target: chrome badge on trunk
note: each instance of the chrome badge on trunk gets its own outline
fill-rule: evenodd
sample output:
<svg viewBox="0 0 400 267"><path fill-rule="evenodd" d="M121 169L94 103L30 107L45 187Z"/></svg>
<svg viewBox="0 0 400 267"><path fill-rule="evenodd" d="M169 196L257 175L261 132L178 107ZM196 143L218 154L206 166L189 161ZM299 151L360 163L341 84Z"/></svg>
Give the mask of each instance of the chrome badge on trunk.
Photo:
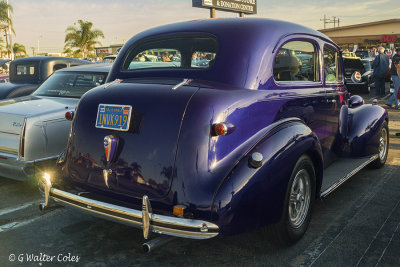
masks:
<svg viewBox="0 0 400 267"><path fill-rule="evenodd" d="M104 147L107 164L107 167L109 167L110 163L113 161L117 147L118 143L118 138L112 135L108 135L110 136L105 136L104 141ZM106 186L109 187L108 180L112 173L112 170L110 169L104 169L103 171L103 175Z"/></svg>
<svg viewBox="0 0 400 267"><path fill-rule="evenodd" d="M112 161L114 157L117 148L118 138L112 135L109 135L104 138L104 146L106 158L107 164L110 164Z"/></svg>

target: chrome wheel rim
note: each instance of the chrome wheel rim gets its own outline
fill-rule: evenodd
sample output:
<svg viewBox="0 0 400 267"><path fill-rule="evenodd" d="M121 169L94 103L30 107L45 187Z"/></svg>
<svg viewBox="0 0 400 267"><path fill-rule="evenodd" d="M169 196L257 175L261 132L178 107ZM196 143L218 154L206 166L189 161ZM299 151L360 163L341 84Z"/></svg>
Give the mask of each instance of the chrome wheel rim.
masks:
<svg viewBox="0 0 400 267"><path fill-rule="evenodd" d="M289 214L289 220L291 225L295 228L299 228L303 223L307 216L310 204L311 189L310 178L309 173L305 169L301 169L296 175L292 184L290 192L289 206L288 210Z"/></svg>
<svg viewBox="0 0 400 267"><path fill-rule="evenodd" d="M386 128L382 128L381 132L381 136L379 142L379 154L380 160L384 160L387 152L387 132Z"/></svg>

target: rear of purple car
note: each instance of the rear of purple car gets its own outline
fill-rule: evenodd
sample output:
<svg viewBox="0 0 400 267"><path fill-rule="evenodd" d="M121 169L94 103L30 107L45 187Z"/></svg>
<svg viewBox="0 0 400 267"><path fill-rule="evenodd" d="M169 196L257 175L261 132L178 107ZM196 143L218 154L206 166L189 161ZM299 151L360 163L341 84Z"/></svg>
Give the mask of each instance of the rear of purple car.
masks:
<svg viewBox="0 0 400 267"><path fill-rule="evenodd" d="M108 77L108 84L91 90L82 97L74 115L68 146L57 161L58 172L43 174L40 186L45 196L44 208L56 202L112 220L141 228L145 239L153 232L173 236L196 239L235 234L270 224L280 241L287 244L297 241L305 232L309 223L314 200L327 195L364 166L382 167L386 161L388 145L387 112L377 105L366 105L361 98L353 97L348 99L338 47L323 34L298 25L279 21L260 19L216 19L173 24L149 30L133 37L121 50ZM324 59L325 47L329 48L338 63L328 69L328 58ZM284 66L285 61L300 67L291 73ZM300 46L303 52L293 49L294 44Z"/></svg>

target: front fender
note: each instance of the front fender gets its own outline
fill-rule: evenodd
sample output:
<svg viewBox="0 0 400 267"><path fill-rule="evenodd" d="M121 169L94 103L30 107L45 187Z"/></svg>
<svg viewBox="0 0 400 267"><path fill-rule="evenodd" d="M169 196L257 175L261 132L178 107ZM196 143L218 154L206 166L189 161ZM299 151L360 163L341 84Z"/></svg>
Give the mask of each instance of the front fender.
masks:
<svg viewBox="0 0 400 267"><path fill-rule="evenodd" d="M254 146L247 152L220 185L214 197L212 205L214 219L220 228L222 234L236 234L254 228L279 221L282 215L283 205L288 183L293 169L299 157L307 152L314 159L319 179L322 175L322 157L321 146L318 139L308 126L299 121L292 121L284 123L267 134ZM251 167L248 162L249 158L253 152L260 152L264 157L262 167L258 168Z"/></svg>

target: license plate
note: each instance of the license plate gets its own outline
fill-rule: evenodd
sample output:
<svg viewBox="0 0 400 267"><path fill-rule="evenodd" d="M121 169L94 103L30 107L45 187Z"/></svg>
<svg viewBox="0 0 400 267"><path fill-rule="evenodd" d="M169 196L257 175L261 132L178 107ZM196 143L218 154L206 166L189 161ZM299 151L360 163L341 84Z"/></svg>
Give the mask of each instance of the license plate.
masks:
<svg viewBox="0 0 400 267"><path fill-rule="evenodd" d="M124 131L128 131L129 129L130 122L132 110L132 106L128 105L123 105L103 104L99 104L98 109L96 121L96 128L110 129L115 130Z"/></svg>

